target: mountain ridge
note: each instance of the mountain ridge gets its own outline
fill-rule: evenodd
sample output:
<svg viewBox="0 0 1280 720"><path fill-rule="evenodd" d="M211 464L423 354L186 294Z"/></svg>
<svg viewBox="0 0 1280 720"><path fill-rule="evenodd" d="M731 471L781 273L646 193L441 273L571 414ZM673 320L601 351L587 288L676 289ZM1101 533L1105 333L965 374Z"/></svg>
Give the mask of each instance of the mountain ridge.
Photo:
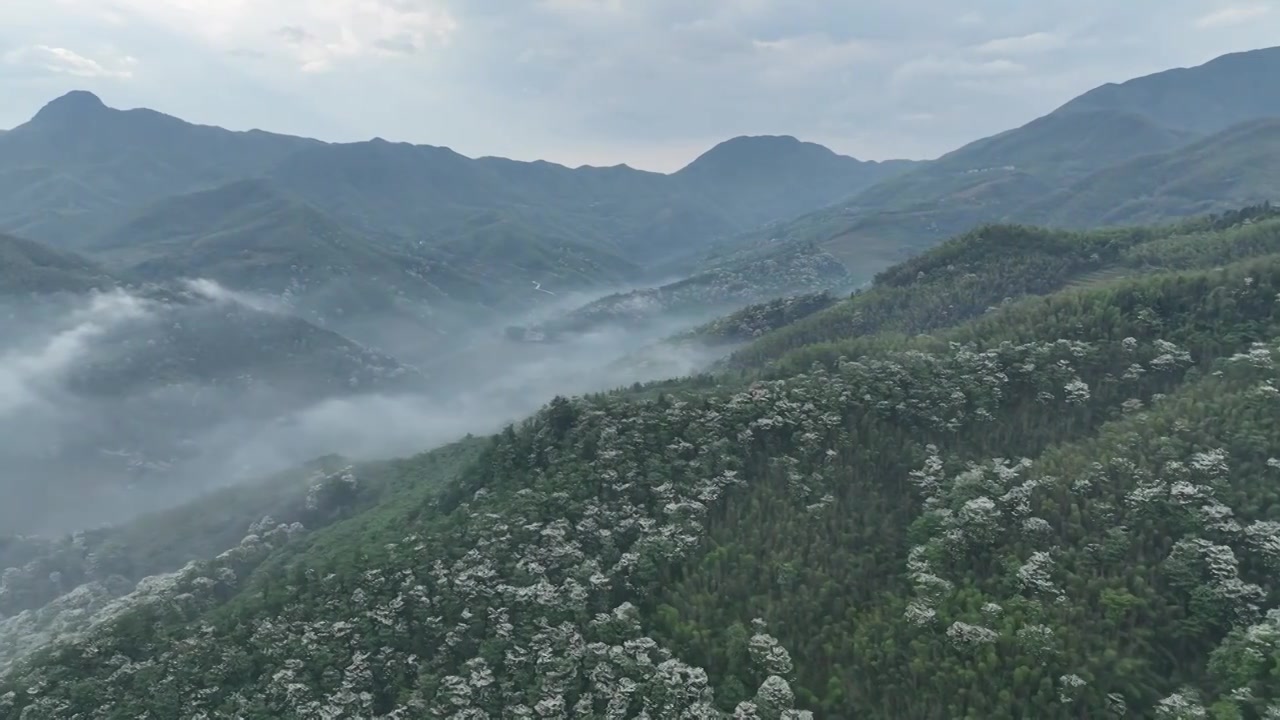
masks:
<svg viewBox="0 0 1280 720"><path fill-rule="evenodd" d="M827 151L788 160L785 178L757 169L738 178L755 194L750 201L730 201L745 191L697 179L697 166L683 175L638 171L623 166L573 169L548 161L523 162L490 157L469 158L446 148L375 139L350 143L334 143L256 131L232 131L192 124L148 109L116 110L88 92L74 91L47 104L31 120L3 136L0 149L0 229L76 250L97 227L118 224L141 208L170 195L193 193L247 178L268 178L281 190L320 207L337 220L372 237L415 243L451 242L465 236L465 225L477 216L497 212L539 234L561 235L566 241L602 248L640 264L652 263L755 225L762 219L788 216L868 185L899 167L890 163L864 163ZM832 167L815 172L808 166L815 161ZM770 191L789 184L787 193ZM833 162L845 169L832 173Z"/></svg>
<svg viewBox="0 0 1280 720"><path fill-rule="evenodd" d="M1043 209L1076 189L1087 189L1087 179L1096 173L1114 175L1219 136L1219 142L1239 125L1280 115L1280 102L1256 91L1253 81L1280 69L1280 47L1224 55L1192 68L1173 69L1093 89L1024 125L969 144L829 206L738 238L735 242L749 242L772 236L819 243L852 268L866 268L865 278L949 237L989 222L1055 222ZM1211 206L1184 202L1173 196L1147 206L1161 211L1129 216L1133 220L1155 222L1252 203L1280 193L1273 180L1255 172L1257 186L1224 196ZM1125 221L1123 206L1132 202L1145 203L1141 178L1133 177L1122 183L1113 183L1108 196L1094 195L1100 209L1093 215L1072 218L1068 224L1078 227ZM1187 122L1175 121L1179 112L1189 113ZM1244 80L1230 80L1238 72Z"/></svg>
<svg viewBox="0 0 1280 720"><path fill-rule="evenodd" d="M1055 112L1069 112L1092 106L1126 110L1148 116L1163 125L1203 134L1212 134L1244 121L1263 116L1280 116L1280 101L1256 91L1258 80L1273 77L1280 72L1280 46L1219 55L1200 65L1169 69L1121 82L1104 84L1060 106ZM1187 79L1196 87L1189 91Z"/></svg>
<svg viewBox="0 0 1280 720"><path fill-rule="evenodd" d="M176 276L206 276L234 289L300 296L336 280L348 285L366 284L367 301L349 295L343 310L352 316L381 292L406 300L426 303L436 309L498 306L520 295L532 277L563 290L575 290L601 282L624 282L640 272L637 266L606 250L555 236L536 234L501 217L474 216L467 220L467 242L411 243L384 237L371 237L339 222L313 203L285 190L269 178L252 178L193 193L168 197L148 206L120 226L105 229L91 245L94 254L110 265L153 280Z"/></svg>
<svg viewBox="0 0 1280 720"><path fill-rule="evenodd" d="M1246 204L1253 204L1280 199L1280 174L1273 171L1280 159L1280 117L1247 121L1173 151L1137 157L1095 172L1071 185L1020 210L1021 217L1060 227L1081 227L1077 218L1091 220L1091 224L1115 225L1154 222L1162 219L1219 212Z"/></svg>

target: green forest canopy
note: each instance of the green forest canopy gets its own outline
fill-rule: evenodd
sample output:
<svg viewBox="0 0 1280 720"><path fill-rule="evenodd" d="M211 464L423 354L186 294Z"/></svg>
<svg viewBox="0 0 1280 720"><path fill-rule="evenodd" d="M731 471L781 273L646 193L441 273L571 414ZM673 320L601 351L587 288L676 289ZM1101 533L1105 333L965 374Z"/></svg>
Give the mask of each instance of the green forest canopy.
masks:
<svg viewBox="0 0 1280 720"><path fill-rule="evenodd" d="M711 375L579 398L557 398L535 416L503 433L379 468L322 471L308 482L303 520L256 518L251 533L220 555L143 582L100 622L18 662L0 677L0 716L22 718L319 717L981 718L1280 717L1280 347L1280 218L1265 206L1170 227L1072 233L1013 226L985 226L881 274L870 289L767 332ZM11 592L22 572L6 571L0 592Z"/></svg>

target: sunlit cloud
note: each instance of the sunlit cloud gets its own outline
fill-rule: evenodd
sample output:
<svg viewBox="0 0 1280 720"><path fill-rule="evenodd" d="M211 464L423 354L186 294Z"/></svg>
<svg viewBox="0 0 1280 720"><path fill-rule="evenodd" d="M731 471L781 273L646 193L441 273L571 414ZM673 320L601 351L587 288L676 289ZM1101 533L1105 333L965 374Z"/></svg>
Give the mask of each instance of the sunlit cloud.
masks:
<svg viewBox="0 0 1280 720"><path fill-rule="evenodd" d="M85 78L104 78L127 79L132 77L137 60L129 55L105 61L100 61L67 48L44 45L33 45L14 49L4 54L3 60L6 64L43 70L50 73Z"/></svg>
<svg viewBox="0 0 1280 720"><path fill-rule="evenodd" d="M1203 15L1196 19L1194 24L1201 28L1221 28L1239 25L1269 15L1272 9L1270 5L1261 3L1255 4L1231 5Z"/></svg>

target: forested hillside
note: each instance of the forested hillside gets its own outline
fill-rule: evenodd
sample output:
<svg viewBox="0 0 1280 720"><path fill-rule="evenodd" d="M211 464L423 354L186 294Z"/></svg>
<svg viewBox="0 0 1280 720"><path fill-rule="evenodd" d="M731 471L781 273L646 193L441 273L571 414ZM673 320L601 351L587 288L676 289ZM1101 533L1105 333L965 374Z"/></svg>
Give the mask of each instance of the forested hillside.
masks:
<svg viewBox="0 0 1280 720"><path fill-rule="evenodd" d="M1023 217L1063 227L1149 222L1186 215L1221 211L1241 204L1280 199L1280 174L1276 160L1280 152L1280 116L1244 123L1174 152L1152 154L1108 167L1051 194L1019 212Z"/></svg>
<svg viewBox="0 0 1280 720"><path fill-rule="evenodd" d="M740 310L679 334L673 339L677 342L693 342L716 346L741 344L754 340L770 332L793 324L804 318L832 306L837 300L829 291L787 296L766 302L748 306Z"/></svg>
<svg viewBox="0 0 1280 720"><path fill-rule="evenodd" d="M877 334L916 334L967 321L1023 296L1045 294L1071 286L1085 286L1156 269L1206 268L1222 263L1280 251L1280 215L1268 203L1174 225L1087 231L1070 231L1014 225L984 225L951 240L926 253L879 273L872 285L845 302L797 321L734 354L724 362L729 368L759 367L803 346L808 353L823 349L826 342Z"/></svg>
<svg viewBox="0 0 1280 720"><path fill-rule="evenodd" d="M605 296L532 327L510 327L507 336L517 340L545 342L610 326L637 327L680 320L698 322L718 313L728 312L746 305L793 295L842 289L850 284L849 272L832 256L811 245L783 245L764 255L741 258L656 288L644 288Z"/></svg>
<svg viewBox="0 0 1280 720"><path fill-rule="evenodd" d="M69 292L80 292L113 286L116 281L108 272L85 259L72 254L59 252L33 242L0 234L0 296L19 296L24 295Z"/></svg>
<svg viewBox="0 0 1280 720"><path fill-rule="evenodd" d="M739 354L727 371L587 397L555 399L537 415L475 445L473 457L445 449L397 464L396 482L337 521L291 524L238 510L244 539L221 554L143 582L90 624L67 617L61 639L0 674L0 714L22 718L244 717L1057 718L1099 717L1256 718L1280 714L1280 585L1275 581L1280 542L1280 221L1266 206L1174 226L1085 233L987 226L882 274L871 288L815 313L796 312ZM377 471L355 468L316 485L340 493L377 481ZM0 594L46 571L6 570Z"/></svg>

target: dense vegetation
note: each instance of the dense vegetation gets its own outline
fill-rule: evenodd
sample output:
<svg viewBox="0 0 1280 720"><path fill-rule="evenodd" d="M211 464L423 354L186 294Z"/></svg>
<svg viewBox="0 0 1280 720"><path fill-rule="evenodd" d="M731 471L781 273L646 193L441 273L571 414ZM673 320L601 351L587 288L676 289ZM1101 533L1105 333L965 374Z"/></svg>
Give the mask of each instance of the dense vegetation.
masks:
<svg viewBox="0 0 1280 720"><path fill-rule="evenodd" d="M1019 218L1067 227L1153 222L1194 213L1217 211L1247 202L1259 202L1280 197L1280 175L1275 159L1280 150L1280 119L1267 118L1247 122L1175 151L1147 155L1108 167L1063 188L1019 212Z"/></svg>
<svg viewBox="0 0 1280 720"><path fill-rule="evenodd" d="M879 333L916 334L968 320L1027 295L1045 294L1071 286L1087 286L1129 275L1160 269L1208 268L1244 258L1280 252L1280 214L1268 203L1167 226L1079 232L1010 225L985 225L949 241L928 252L879 273L870 287L857 292L847 301L797 321L734 354L725 364L733 368L752 368L776 361L790 351L805 346L810 352L828 342Z"/></svg>
<svg viewBox="0 0 1280 720"><path fill-rule="evenodd" d="M397 484L336 522L301 526L240 515L246 534L233 548L141 584L93 622L17 663L0 678L0 712L20 718L246 717L689 717L1073 718L1077 717L1258 718L1280 713L1280 588L1275 581L1280 543L1280 228L1269 207L1174 227L1086 233L988 226L881 275L872 288L760 337L731 372L552 402L536 416L476 444L469 458L450 448L397 464ZM359 468L316 485L338 495L363 485Z"/></svg>
<svg viewBox="0 0 1280 720"><path fill-rule="evenodd" d="M722 265L662 286L611 294L532 327L511 326L507 332L510 339L541 342L611 326L636 327L652 323L669 323L674 320L699 319L718 312L726 312L742 306L799 294L806 295L847 287L850 281L848 272L833 256L811 245L784 245L764 254L736 258Z"/></svg>
<svg viewBox="0 0 1280 720"><path fill-rule="evenodd" d="M90 262L73 254L56 252L37 243L0 234L0 296L15 296L67 292L82 292L97 288L109 287L115 282L106 271Z"/></svg>
<svg viewBox="0 0 1280 720"><path fill-rule="evenodd" d="M364 327L399 319L428 332L442 333L486 318L485 307L516 296L523 302L546 298L532 291L532 279L558 291L621 283L638 277L641 268L608 249L538 233L501 220L479 219L458 230L460 237L431 244L398 241L351 230L311 204L286 195L264 180L244 180L210 190L163 199L97 239L85 250L115 268L154 282L184 277L208 278L232 289L271 295L302 316L368 343Z"/></svg>
<svg viewBox="0 0 1280 720"><path fill-rule="evenodd" d="M143 494L230 405L242 420L332 396L419 386L414 369L346 340L417 347L570 290L680 276L679 282L609 296L511 336L539 341L607 326L660 327L758 303L622 359L633 364L736 351L711 373L553 402L522 424L397 462L350 466L339 457L124 525L57 538L0 537L0 718L830 717L993 718L1280 718L1280 370L1280 216L1266 201L1277 193L1275 97L1256 90L1280 60L1274 48L1096 89L1045 117L925 163L862 163L790 137L734 138L672 175L463 157L447 149L382 142L339 144L198 126L146 110L115 112L87 93L70 93L0 139L0 225L60 249L0 235L0 286L10 323L40 324L20 306L28 295L103 290L60 339L91 333L103 351L68 372L57 409L85 421L57 453L94 469L92 481L59 470L0 509L6 528L38 527L43 507L102 503L114 482ZM965 227L1009 219L1067 228L1168 220L1248 203L1251 207L1169 225L1078 231L988 223L915 258L906 257ZM214 284L119 287L194 273L271 297L246 299ZM10 461L5 471L20 480L32 469ZM831 293L871 279L848 299Z"/></svg>
<svg viewBox="0 0 1280 720"><path fill-rule="evenodd" d="M672 341L679 342L694 342L709 345L731 345L745 343L756 339L770 332L787 326L831 306L837 300L828 290L814 293L787 296L748 306L739 310L677 335Z"/></svg>
<svg viewBox="0 0 1280 720"><path fill-rule="evenodd" d="M250 485L229 487L206 495L199 503L144 516L122 526L80 531L59 539L24 536L0 537L0 566L6 568L0 576L0 671L48 641L83 631L129 605L119 600L138 590L142 582L180 570L188 564L210 558L239 543L248 532L283 527L293 534L331 525L392 497L433 490L434 484L423 481L422 474L441 482L477 456L481 442L472 438L437 450L429 457L354 466L337 456L323 457L298 469Z"/></svg>

